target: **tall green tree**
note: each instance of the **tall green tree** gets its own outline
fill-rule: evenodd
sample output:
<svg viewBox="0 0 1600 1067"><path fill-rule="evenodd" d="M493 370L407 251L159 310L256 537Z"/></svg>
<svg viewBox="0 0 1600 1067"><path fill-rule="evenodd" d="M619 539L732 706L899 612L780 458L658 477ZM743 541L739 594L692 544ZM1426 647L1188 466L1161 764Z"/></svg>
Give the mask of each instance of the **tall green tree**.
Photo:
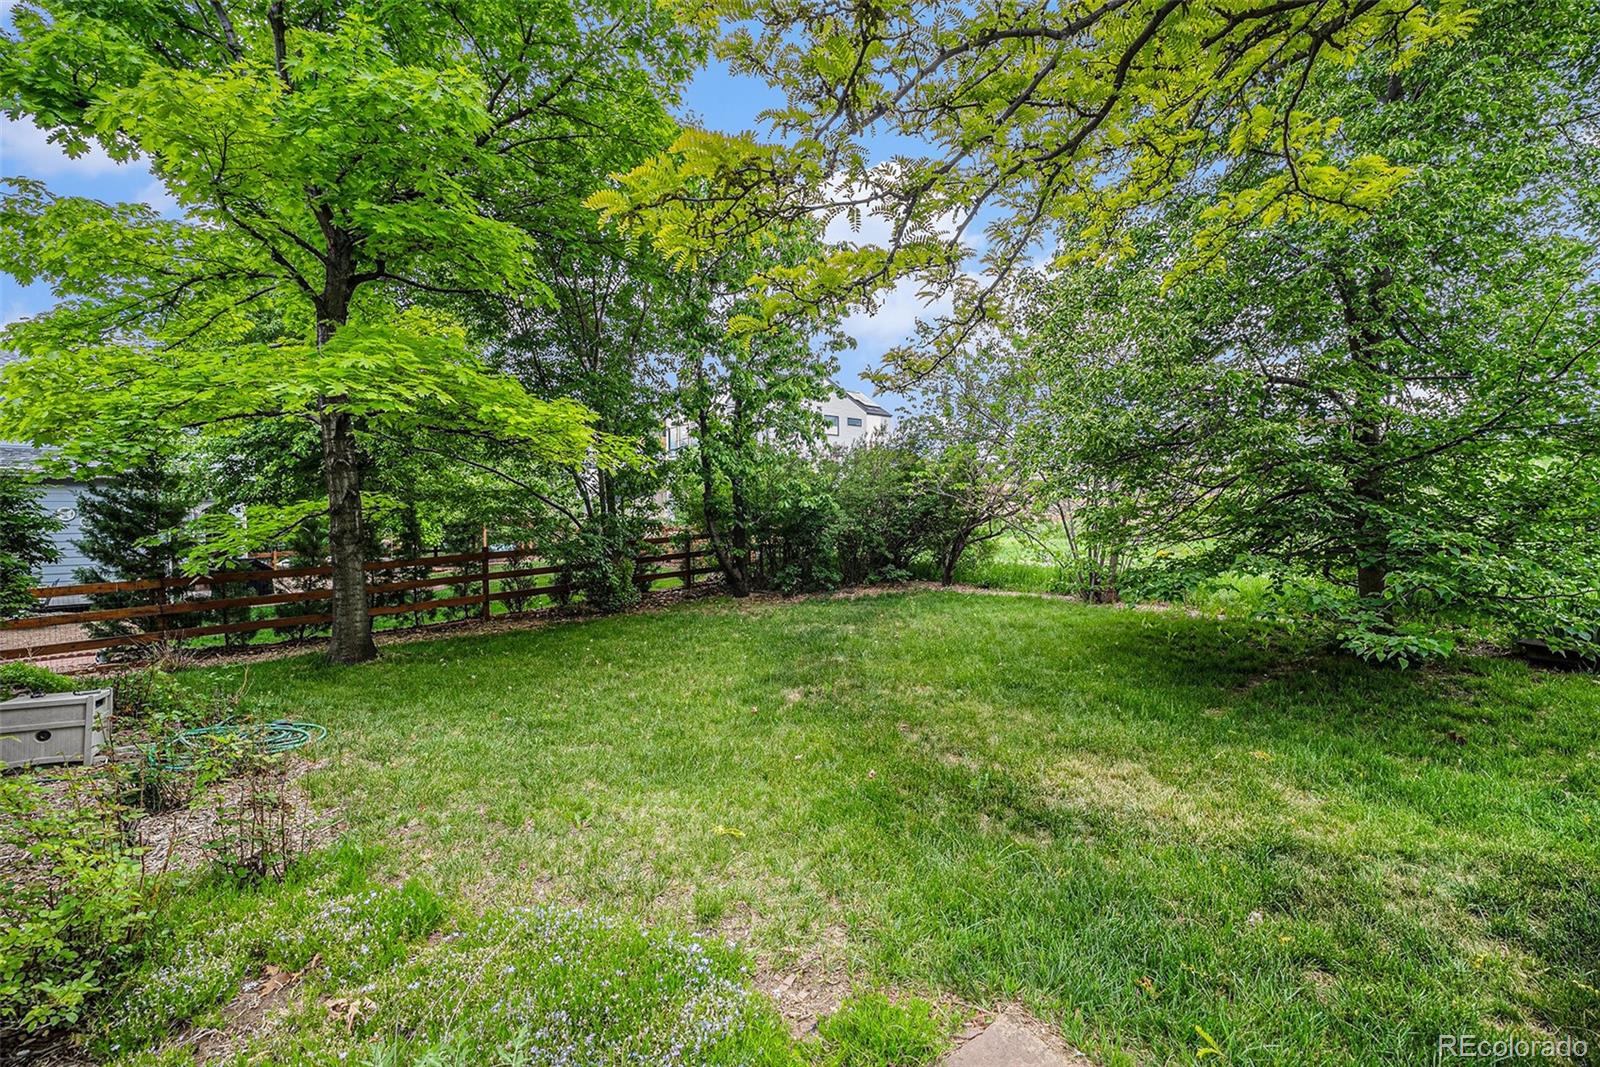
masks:
<svg viewBox="0 0 1600 1067"><path fill-rule="evenodd" d="M11 618L34 609L32 590L37 583L38 569L45 564L54 562L60 557L52 536L61 528L61 522L45 512L40 503L38 490L16 472L0 470L0 619Z"/></svg>
<svg viewBox="0 0 1600 1067"><path fill-rule="evenodd" d="M695 439L688 455L698 468L699 501L680 510L703 530L733 595L743 597L752 590L751 554L756 517L753 490L774 442L802 449L820 433L821 419L807 403L824 397L835 363L832 353L844 345L834 312L818 320L802 314L772 314L771 294L761 277L796 271L825 249L817 219L798 218L782 223L730 204L729 226L679 228L657 201L657 192L691 180L700 202L726 202L725 174L687 178L674 161L689 157L705 160L725 159L727 140L694 128L683 130L667 152L622 175L586 202L608 227L653 249L663 259L670 314L665 330L673 355L672 371L677 385L673 421Z"/></svg>
<svg viewBox="0 0 1600 1067"><path fill-rule="evenodd" d="M82 522L77 548L91 566L76 569L75 578L82 583L134 581L175 577L181 573L190 545L182 528L199 502L194 484L177 464L160 454L150 454L117 476L95 483L81 498ZM157 616L143 616L128 620L115 620L93 624L96 633L111 634L160 629L164 620ZM95 608L120 608L150 603L147 593L108 592L89 597Z"/></svg>
<svg viewBox="0 0 1600 1067"><path fill-rule="evenodd" d="M751 554L757 522L756 487L772 445L798 451L818 439L822 424L812 405L830 390L829 376L837 366L829 347L843 342L832 332L815 333L805 324L772 325L758 332L737 335L731 325L758 303L746 280L766 263L798 262L819 246L814 226L798 225L788 230L767 232L750 244L730 243L727 249L679 266L674 272L684 349L677 370L677 419L691 427L701 495L697 517L733 595L746 596L752 589Z"/></svg>
<svg viewBox="0 0 1600 1067"><path fill-rule="evenodd" d="M1406 168L1412 180L1355 224L1332 225L1312 214L1238 219L1204 270L1164 285L1165 269L1221 216L1215 207L1289 175L1269 127L1250 133L1237 160L1192 198L1175 201L1136 236L1134 255L1113 267L1069 270L1032 304L1031 349L1053 376L1057 415L1077 457L1127 489L1126 528L1147 538L1204 545L1224 562L1246 552L1347 585L1346 640L1369 656L1403 658L1444 648L1436 637L1401 625L1409 618L1476 610L1559 644L1592 644L1600 635L1600 128L1600 14L1592 5L1558 2L1487 4L1470 35L1409 61L1383 51L1347 72L1312 77L1292 91L1306 105L1347 115L1337 150L1346 155L1377 153Z"/></svg>
<svg viewBox="0 0 1600 1067"><path fill-rule="evenodd" d="M968 551L1000 536L1031 507L1039 486L1034 453L1026 443L1039 412L1036 374L996 336L985 344L944 362L923 384L918 413L901 421L899 432L909 447L921 457L920 488L928 509L928 542L944 585L952 584L957 566Z"/></svg>
<svg viewBox="0 0 1600 1067"><path fill-rule="evenodd" d="M668 266L647 242L634 241L600 224L595 212L576 199L526 205L517 216L535 236L539 273L549 286L548 300L510 293L494 304L477 306L486 331L497 338L492 356L495 365L513 374L536 396L573 396L596 414L596 430L638 442L643 462L616 468L569 467L567 486L552 503L573 535L562 554L610 556L612 566L637 555L637 542L655 516L655 496L662 486L661 437L670 409L672 378L684 316L672 305L676 297ZM603 143L589 143L585 166L595 175L627 170L668 143L677 127L665 110L642 105L635 111L636 123Z"/></svg>
<svg viewBox="0 0 1600 1067"><path fill-rule="evenodd" d="M485 372L465 334L446 317L413 306L432 298L510 290L541 291L526 232L501 218L494 199L509 175L539 174L556 190L593 179L562 169L564 143L608 134L614 112L657 88L670 92L697 53L697 41L652 6L628 2L532 7L500 0L396 5L366 2L110 6L76 0L43 0L17 7L0 50L0 98L8 115L29 117L72 151L96 140L116 158L145 157L185 212L183 221L161 220L146 210L51 196L36 183L14 182L0 209L0 267L20 280L48 279L64 302L48 315L11 327L5 343L29 359L8 369L0 423L10 435L59 444L66 458L124 456L154 429L208 432L258 418L309 418L318 426L333 572L333 660L348 663L374 655L364 585L363 434L378 425L393 438L432 428L491 435L552 463L611 462L580 404L531 397L513 381Z"/></svg>
<svg viewBox="0 0 1600 1067"><path fill-rule="evenodd" d="M873 218L888 234L880 241L822 248L805 263L764 272L764 303L742 329L805 308L847 299L871 305L889 286L914 280L927 294L951 297L948 313L931 314L917 341L888 354L889 369L916 378L960 348L1000 309L1017 268L1044 252L1095 259L1127 252L1126 230L1145 210L1199 183L1242 151L1272 155L1283 164L1225 198L1163 272L1207 255L1238 224L1291 214L1336 222L1356 221L1402 186L1410 172L1378 152L1337 155L1338 116L1299 88L1372 59L1401 72L1434 44L1459 38L1472 24L1475 6L1463 0L1216 0L1111 0L930 6L913 0L720 0L706 9L726 22L719 50L735 71L761 78L784 93L785 104L769 112L777 145L692 131L596 202L609 211L639 213L670 249L689 251L712 233L744 233L779 220ZM880 156L884 138L895 146L892 159Z"/></svg>

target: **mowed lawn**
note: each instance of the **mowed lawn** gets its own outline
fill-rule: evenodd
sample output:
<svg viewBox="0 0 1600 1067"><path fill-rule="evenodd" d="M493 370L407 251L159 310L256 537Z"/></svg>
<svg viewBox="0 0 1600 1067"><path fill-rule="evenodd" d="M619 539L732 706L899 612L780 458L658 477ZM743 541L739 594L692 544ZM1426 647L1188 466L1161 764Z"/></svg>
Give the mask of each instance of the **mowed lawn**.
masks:
<svg viewBox="0 0 1600 1067"><path fill-rule="evenodd" d="M989 1008L1018 1002L1104 1063L1186 1063L1211 1046L1233 1064L1430 1063L1438 1033L1600 1036L1600 678L1535 672L1515 661L1469 659L1447 669L1383 670L1262 642L1244 625L1166 612L1090 608L1051 598L920 592L738 604L724 599L521 632L393 646L372 666L331 669L308 657L250 666L250 694L273 713L315 719L330 728L308 786L376 855L381 878L418 879L457 909L492 910L545 902L736 938L770 972L818 956L859 988ZM241 667L202 672L235 686Z"/></svg>

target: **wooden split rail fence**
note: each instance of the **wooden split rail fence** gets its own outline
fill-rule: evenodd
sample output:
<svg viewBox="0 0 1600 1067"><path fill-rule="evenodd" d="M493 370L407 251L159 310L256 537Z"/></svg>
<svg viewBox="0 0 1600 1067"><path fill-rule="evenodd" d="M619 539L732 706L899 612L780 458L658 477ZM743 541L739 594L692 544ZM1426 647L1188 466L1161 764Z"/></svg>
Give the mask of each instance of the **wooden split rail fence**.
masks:
<svg viewBox="0 0 1600 1067"><path fill-rule="evenodd" d="M101 582L35 588L39 613L0 623L0 660L33 659L206 638L274 631L278 634L330 625L333 617L324 610L256 616L255 608L318 604L332 598L329 585L282 589L284 583L303 583L332 575L329 565L230 570L202 576ZM566 567L541 563L534 549L484 549L476 552L367 561L370 614L376 618L412 614L421 618L443 609L476 608L479 618L528 610L528 601L569 596L574 590L559 578ZM691 588L696 578L719 572L702 537L678 535L647 538L645 551L635 558L635 581L644 592L663 580L677 580ZM84 636L86 625L97 624L113 626L132 624L131 631ZM196 622L183 616L243 613L239 621ZM456 595L417 600L417 592L450 586ZM104 608L82 600L91 598L135 601ZM381 580L395 570L421 576ZM249 595L227 595L240 586L259 591ZM263 645L301 639L290 635ZM80 601L70 605L51 605L60 600ZM73 628L66 640L61 629Z"/></svg>

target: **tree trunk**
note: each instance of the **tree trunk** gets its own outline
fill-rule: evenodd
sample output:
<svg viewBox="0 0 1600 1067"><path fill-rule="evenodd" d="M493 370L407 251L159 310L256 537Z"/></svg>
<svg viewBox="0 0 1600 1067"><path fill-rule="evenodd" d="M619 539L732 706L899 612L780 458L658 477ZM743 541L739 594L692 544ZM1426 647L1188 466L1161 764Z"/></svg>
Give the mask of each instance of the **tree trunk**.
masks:
<svg viewBox="0 0 1600 1067"><path fill-rule="evenodd" d="M731 521L730 539L732 544L731 556L738 574L738 579L731 591L735 597L748 596L751 590L751 545L748 505L741 473L744 464L736 463L729 472ZM736 392L732 398L730 428L735 455L744 456L750 446L753 433L747 422L742 398Z"/></svg>
<svg viewBox="0 0 1600 1067"><path fill-rule="evenodd" d="M1352 279L1337 270L1334 275L1348 332L1348 345L1354 366L1360 371L1355 388L1351 437L1358 449L1350 484L1352 497L1358 511L1352 547L1357 570L1356 581L1358 596L1364 601L1375 602L1386 612L1383 602L1386 586L1389 533L1382 512L1388 501L1383 483L1382 454L1385 434L1381 414L1385 373L1382 351L1384 314L1381 304L1383 291L1394 281L1391 267L1375 267L1364 286L1358 287Z"/></svg>
<svg viewBox="0 0 1600 1067"><path fill-rule="evenodd" d="M1358 566L1357 579L1358 596L1363 600L1382 599L1386 588L1386 568L1380 564Z"/></svg>
<svg viewBox="0 0 1600 1067"><path fill-rule="evenodd" d="M941 562L941 585L947 587L953 585L954 572L960 560L966 549L966 538L962 537L957 539L946 551Z"/></svg>
<svg viewBox="0 0 1600 1067"><path fill-rule="evenodd" d="M332 663L351 664L375 658L377 652L372 639L365 578L365 535L361 495L361 469L351 416L325 406L320 415L324 470L329 500L329 539L332 574L332 606L333 626L328 658Z"/></svg>
<svg viewBox="0 0 1600 1067"><path fill-rule="evenodd" d="M1385 602L1389 532L1380 512L1388 503L1382 479L1382 450L1385 430L1375 412L1382 398L1371 389L1371 382L1384 371L1381 350L1385 317L1381 303L1384 291L1395 281L1392 267L1383 264L1371 270L1363 292L1347 281L1339 286L1344 315L1350 334L1350 348L1354 362L1367 376L1360 382L1369 388L1357 391L1357 420L1352 435L1361 450L1360 468L1352 483L1353 494L1362 509L1357 532L1357 593L1361 600L1377 604L1380 612L1387 614L1390 606ZM1385 101L1392 104L1403 98L1404 88L1401 74L1392 73L1385 93Z"/></svg>
<svg viewBox="0 0 1600 1067"><path fill-rule="evenodd" d="M750 564L751 558L751 545L747 523L744 519L746 503L740 480L736 477L730 477L730 501L733 512L730 555L737 573L737 581L730 586L730 592L737 597L748 596L751 590Z"/></svg>
<svg viewBox="0 0 1600 1067"><path fill-rule="evenodd" d="M352 664L375 658L364 570L366 542L361 491L362 461L351 415L338 409L344 397L328 397L318 404L324 472L329 501L329 540L332 577L332 633L328 654L331 663ZM329 256L322 297L318 302L317 340L319 348L328 342L347 319L351 293L349 255ZM333 250L345 253L342 243Z"/></svg>

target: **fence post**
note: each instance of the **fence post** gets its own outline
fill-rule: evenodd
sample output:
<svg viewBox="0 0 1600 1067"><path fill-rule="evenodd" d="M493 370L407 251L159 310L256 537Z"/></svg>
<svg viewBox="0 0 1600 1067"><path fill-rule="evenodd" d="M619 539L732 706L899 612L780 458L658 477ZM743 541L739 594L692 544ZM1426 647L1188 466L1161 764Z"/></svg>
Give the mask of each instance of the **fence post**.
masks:
<svg viewBox="0 0 1600 1067"><path fill-rule="evenodd" d="M481 613L481 620L487 622L491 619L489 542L486 524L482 529L481 591L482 598Z"/></svg>
<svg viewBox="0 0 1600 1067"><path fill-rule="evenodd" d="M694 537L691 531L686 537L684 555L684 590L692 589L694 562Z"/></svg>

